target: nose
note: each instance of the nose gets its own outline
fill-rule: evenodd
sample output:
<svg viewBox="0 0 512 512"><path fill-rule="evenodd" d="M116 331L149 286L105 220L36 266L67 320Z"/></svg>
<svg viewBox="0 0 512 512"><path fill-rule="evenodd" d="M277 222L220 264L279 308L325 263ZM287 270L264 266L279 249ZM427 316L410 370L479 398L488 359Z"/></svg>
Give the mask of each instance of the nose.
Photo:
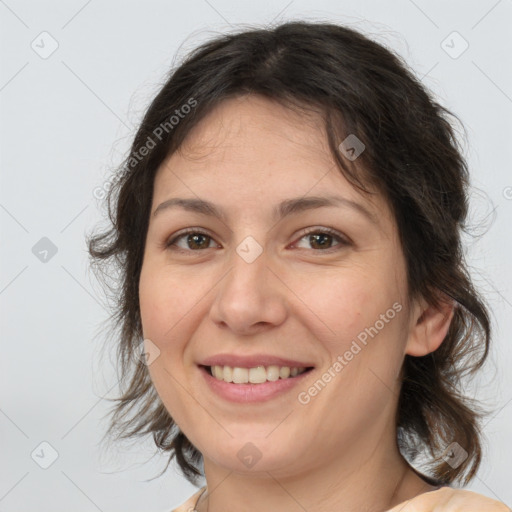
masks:
<svg viewBox="0 0 512 512"><path fill-rule="evenodd" d="M278 268L273 268L264 250L254 261L247 260L234 251L230 267L215 288L216 292L210 311L210 319L221 328L231 330L234 334L243 335L250 335L278 326L284 322L288 313L286 295L286 287L280 278Z"/></svg>

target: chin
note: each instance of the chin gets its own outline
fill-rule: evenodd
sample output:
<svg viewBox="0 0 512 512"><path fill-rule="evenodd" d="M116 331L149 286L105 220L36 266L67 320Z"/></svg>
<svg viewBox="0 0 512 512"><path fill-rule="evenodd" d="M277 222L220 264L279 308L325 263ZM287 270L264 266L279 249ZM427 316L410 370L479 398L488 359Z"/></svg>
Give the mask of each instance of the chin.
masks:
<svg viewBox="0 0 512 512"><path fill-rule="evenodd" d="M294 447L300 445L295 441L294 446L286 444L279 439L264 438L257 438L245 435L244 438L230 439L229 443L215 449L209 444L208 452L204 452L205 465L207 465L206 459L210 459L212 463L239 474L249 475L258 473L271 472L293 473L298 467L302 467L300 454L298 454Z"/></svg>

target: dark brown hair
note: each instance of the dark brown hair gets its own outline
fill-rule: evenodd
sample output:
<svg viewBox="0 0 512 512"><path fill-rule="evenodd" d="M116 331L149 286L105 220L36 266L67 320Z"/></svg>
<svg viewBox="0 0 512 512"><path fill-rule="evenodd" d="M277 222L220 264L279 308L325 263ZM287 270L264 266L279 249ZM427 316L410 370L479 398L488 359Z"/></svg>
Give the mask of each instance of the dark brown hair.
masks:
<svg viewBox="0 0 512 512"><path fill-rule="evenodd" d="M396 425L398 446L413 461L421 449L429 455L429 473L440 483L469 482L478 469L483 454L478 423L484 414L477 403L464 396L461 381L481 367L489 351L490 323L486 306L472 285L462 250L461 231L466 230L468 169L448 116L459 118L437 103L399 56L351 28L328 23L290 22L271 28L246 29L235 34L221 35L193 50L173 71L150 105L136 133L129 155L124 161L106 198L110 228L87 239L92 266L113 294L113 323L120 373L121 396L117 398L108 432L125 439L152 434L157 447L170 453L168 464L174 457L186 477L194 484L201 473L202 456L179 429L154 390L146 365L134 356L142 339L138 287L156 172L163 159L178 149L191 129L222 101L238 95L257 94L303 113L314 112L323 120L333 156L344 176L360 190L367 194L371 185L387 199L396 221L407 266L409 300L420 296L437 307L444 296L456 301L455 313L446 338L437 350L423 357L405 356ZM351 133L366 145L364 150L354 162L340 151L339 145ZM454 441L469 454L459 465L452 464L442 452Z"/></svg>

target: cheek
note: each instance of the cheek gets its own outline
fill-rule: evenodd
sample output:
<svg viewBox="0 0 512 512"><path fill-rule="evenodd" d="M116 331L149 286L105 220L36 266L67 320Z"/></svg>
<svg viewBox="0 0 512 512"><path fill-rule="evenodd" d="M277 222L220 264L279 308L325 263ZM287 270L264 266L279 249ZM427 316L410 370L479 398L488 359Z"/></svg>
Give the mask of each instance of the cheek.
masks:
<svg viewBox="0 0 512 512"><path fill-rule="evenodd" d="M193 307L198 299L191 286L184 286L183 279L175 275L165 274L161 269L157 272L157 264L151 265L148 260L147 267L142 269L139 285L139 297L141 318L144 337L152 341L159 349L159 355L148 367L151 380L158 394L166 409L177 424L181 426L186 426L193 420L190 416L190 411L194 411L197 404L191 399L191 390L187 389L188 376L183 365L183 359L188 337L192 335L193 324L190 320L194 311Z"/></svg>
<svg viewBox="0 0 512 512"><path fill-rule="evenodd" d="M306 279L297 278L293 288L300 301L312 312L308 315L311 320L310 329L316 332L319 339L327 340L333 349L339 349L379 321L378 327L381 331L381 315L385 316L384 321L396 316L393 304L400 301L401 294L395 279L389 279L381 269L375 267L375 271L370 271L347 269L335 269L328 273L319 273Z"/></svg>
<svg viewBox="0 0 512 512"><path fill-rule="evenodd" d="M149 261L142 269L139 284L139 303L144 336L164 344L168 343L173 333L174 326L180 325L180 321L184 318L198 299L193 286L183 286L183 279L173 274L167 274L161 269L157 271L157 265L152 265Z"/></svg>
<svg viewBox="0 0 512 512"><path fill-rule="evenodd" d="M316 286L299 286L303 300L315 315L308 314L309 322L308 327L327 354L324 371L329 375L324 375L328 390L319 402L338 403L340 409L348 412L352 408L358 409L364 403L371 414L377 414L393 394L389 391L398 384L396 378L402 362L405 339L404 330L406 314L395 272L385 272L376 264L373 271L337 269L328 276L317 275L317 279L307 280Z"/></svg>

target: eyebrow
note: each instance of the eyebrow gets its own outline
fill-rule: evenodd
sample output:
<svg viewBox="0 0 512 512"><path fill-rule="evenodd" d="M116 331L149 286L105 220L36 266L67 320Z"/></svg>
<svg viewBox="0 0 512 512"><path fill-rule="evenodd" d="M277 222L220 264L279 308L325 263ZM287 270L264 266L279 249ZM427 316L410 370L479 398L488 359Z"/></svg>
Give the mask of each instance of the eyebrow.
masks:
<svg viewBox="0 0 512 512"><path fill-rule="evenodd" d="M378 225L377 217L364 206L359 203L340 196L334 196L314 196L302 197L285 200L278 204L273 210L273 220L281 220L286 217L294 214L309 210L323 207L342 206L348 207L355 210L364 216L373 224ZM205 215L216 217L225 221L227 216L224 211L214 204L206 200L195 198L171 198L161 203L154 211L153 217L167 209L176 208L181 208L188 211Z"/></svg>

